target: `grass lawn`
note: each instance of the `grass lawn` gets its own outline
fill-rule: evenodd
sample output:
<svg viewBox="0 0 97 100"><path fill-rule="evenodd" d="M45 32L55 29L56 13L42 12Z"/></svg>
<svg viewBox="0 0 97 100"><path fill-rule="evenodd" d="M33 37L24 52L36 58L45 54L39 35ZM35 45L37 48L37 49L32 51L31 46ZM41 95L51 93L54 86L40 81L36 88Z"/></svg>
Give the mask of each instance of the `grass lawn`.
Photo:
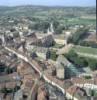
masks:
<svg viewBox="0 0 97 100"><path fill-rule="evenodd" d="M97 55L97 49L96 48L86 47L80 46L76 46L71 49L74 50L76 52L84 53L89 54Z"/></svg>
<svg viewBox="0 0 97 100"><path fill-rule="evenodd" d="M67 19L61 20L60 21L62 24L64 21L64 24L69 25L77 25L75 24L83 25L81 24L87 25L92 24L96 25L96 19L89 19L77 18L71 18L73 19L68 18Z"/></svg>

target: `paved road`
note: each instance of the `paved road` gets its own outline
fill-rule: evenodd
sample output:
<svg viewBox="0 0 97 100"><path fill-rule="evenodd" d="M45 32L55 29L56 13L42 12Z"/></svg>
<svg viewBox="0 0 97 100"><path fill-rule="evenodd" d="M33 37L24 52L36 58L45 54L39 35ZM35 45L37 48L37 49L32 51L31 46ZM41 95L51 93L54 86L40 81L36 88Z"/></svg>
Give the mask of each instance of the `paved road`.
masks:
<svg viewBox="0 0 97 100"><path fill-rule="evenodd" d="M16 53L18 52L7 47L4 48L10 52L14 53L15 54L20 58L31 65L33 69L34 68L40 75L40 77L41 75L46 82L51 84L51 85L56 87L60 89L63 94L66 94L64 95L68 98L66 99L72 99L72 97L68 92L67 93L63 87L62 88L63 83L60 81L56 79L56 80L51 76L49 76L42 73L44 72L40 70L40 66L36 64L38 63L36 61L32 61L28 58L22 54L20 53ZM74 100L77 100L75 97ZM55 81L57 80L57 84ZM49 77L50 77L50 78L49 79Z"/></svg>

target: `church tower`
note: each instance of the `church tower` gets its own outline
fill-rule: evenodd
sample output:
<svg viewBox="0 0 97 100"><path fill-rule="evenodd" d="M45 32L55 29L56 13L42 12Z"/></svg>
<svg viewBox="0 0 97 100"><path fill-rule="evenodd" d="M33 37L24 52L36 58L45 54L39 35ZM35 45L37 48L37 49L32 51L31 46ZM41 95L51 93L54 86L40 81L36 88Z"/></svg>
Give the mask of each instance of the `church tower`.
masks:
<svg viewBox="0 0 97 100"><path fill-rule="evenodd" d="M53 23L50 23L50 28L48 28L47 33L48 34L53 34L54 32Z"/></svg>
<svg viewBox="0 0 97 100"><path fill-rule="evenodd" d="M4 46L6 45L5 38L5 34L3 34L2 36L1 34L2 46Z"/></svg>

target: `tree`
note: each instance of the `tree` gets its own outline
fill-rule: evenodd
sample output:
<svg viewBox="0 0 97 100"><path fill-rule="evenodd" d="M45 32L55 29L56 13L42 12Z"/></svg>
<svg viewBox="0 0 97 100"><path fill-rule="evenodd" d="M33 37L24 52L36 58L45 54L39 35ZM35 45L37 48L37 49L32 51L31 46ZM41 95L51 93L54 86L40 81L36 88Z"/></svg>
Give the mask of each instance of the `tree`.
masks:
<svg viewBox="0 0 97 100"><path fill-rule="evenodd" d="M54 60L55 61L57 57L56 52L52 50L51 52L50 50L50 59Z"/></svg>
<svg viewBox="0 0 97 100"><path fill-rule="evenodd" d="M46 59L50 59L51 53L49 49L48 49L46 53Z"/></svg>
<svg viewBox="0 0 97 100"><path fill-rule="evenodd" d="M36 58L37 56L36 52L32 52L30 55L32 59Z"/></svg>
<svg viewBox="0 0 97 100"><path fill-rule="evenodd" d="M76 64L82 67L88 66L88 63L85 58L81 57L78 57L75 61Z"/></svg>
<svg viewBox="0 0 97 100"><path fill-rule="evenodd" d="M56 27L58 28L55 29L55 33L58 34L62 34L62 33L65 28L65 26L60 25Z"/></svg>
<svg viewBox="0 0 97 100"><path fill-rule="evenodd" d="M97 68L97 61L93 59L88 59L89 66L91 70L96 70Z"/></svg>
<svg viewBox="0 0 97 100"><path fill-rule="evenodd" d="M11 68L10 67L6 67L5 69L5 73L8 74L12 73L13 72Z"/></svg>
<svg viewBox="0 0 97 100"><path fill-rule="evenodd" d="M95 93L95 91L93 90L91 90L91 97L93 97Z"/></svg>
<svg viewBox="0 0 97 100"><path fill-rule="evenodd" d="M40 31L46 32L49 26L49 22L47 21L38 21L40 22L36 22L33 24L29 25L29 29L37 30Z"/></svg>
<svg viewBox="0 0 97 100"><path fill-rule="evenodd" d="M90 41L81 41L80 44L81 46L85 46L90 47L97 48L97 43Z"/></svg>
<svg viewBox="0 0 97 100"><path fill-rule="evenodd" d="M59 26L59 22L57 21L53 21L54 28L57 28Z"/></svg>
<svg viewBox="0 0 97 100"><path fill-rule="evenodd" d="M72 50L67 54L65 54L65 57L70 61L76 65L81 66L79 67L84 67L88 66L88 62L85 58L81 57L80 57Z"/></svg>
<svg viewBox="0 0 97 100"><path fill-rule="evenodd" d="M6 67L6 65L0 62L0 73L4 72Z"/></svg>
<svg viewBox="0 0 97 100"><path fill-rule="evenodd" d="M85 35L88 31L88 28L84 27L86 28L81 28L76 31L73 35L73 36L68 39L69 44L70 43L79 44L85 36Z"/></svg>
<svg viewBox="0 0 97 100"><path fill-rule="evenodd" d="M74 50L70 50L68 54L65 54L65 57L70 60L72 61L76 56L77 58L77 55Z"/></svg>

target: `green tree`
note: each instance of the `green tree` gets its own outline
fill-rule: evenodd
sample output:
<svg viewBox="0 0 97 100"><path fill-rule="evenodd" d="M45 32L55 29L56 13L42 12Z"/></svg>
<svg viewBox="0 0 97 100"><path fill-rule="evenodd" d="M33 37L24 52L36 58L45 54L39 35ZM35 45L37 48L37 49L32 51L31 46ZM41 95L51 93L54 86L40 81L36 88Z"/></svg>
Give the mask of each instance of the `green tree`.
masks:
<svg viewBox="0 0 97 100"><path fill-rule="evenodd" d="M91 69L92 70L96 70L97 68L97 60L92 59L88 59L89 66Z"/></svg>
<svg viewBox="0 0 97 100"><path fill-rule="evenodd" d="M46 59L50 59L51 54L49 48L46 53Z"/></svg>
<svg viewBox="0 0 97 100"><path fill-rule="evenodd" d="M12 73L13 72L11 68L10 67L6 67L5 69L5 73L8 74Z"/></svg>
<svg viewBox="0 0 97 100"><path fill-rule="evenodd" d="M80 57L72 50L67 54L65 54L65 57L70 61L76 65L83 67L84 67L88 66L88 62L85 58L81 57Z"/></svg>
<svg viewBox="0 0 97 100"><path fill-rule="evenodd" d="M84 27L86 28L81 28L76 31L73 35L73 36L68 39L68 43L70 43L79 44L85 36L87 34L88 30L88 28Z"/></svg>
<svg viewBox="0 0 97 100"><path fill-rule="evenodd" d="M50 59L54 60L54 62L57 58L56 52L52 50L51 52L50 50Z"/></svg>
<svg viewBox="0 0 97 100"><path fill-rule="evenodd" d="M55 29L55 33L58 34L62 34L63 30L65 30L65 26L60 25L56 27L58 28Z"/></svg>

